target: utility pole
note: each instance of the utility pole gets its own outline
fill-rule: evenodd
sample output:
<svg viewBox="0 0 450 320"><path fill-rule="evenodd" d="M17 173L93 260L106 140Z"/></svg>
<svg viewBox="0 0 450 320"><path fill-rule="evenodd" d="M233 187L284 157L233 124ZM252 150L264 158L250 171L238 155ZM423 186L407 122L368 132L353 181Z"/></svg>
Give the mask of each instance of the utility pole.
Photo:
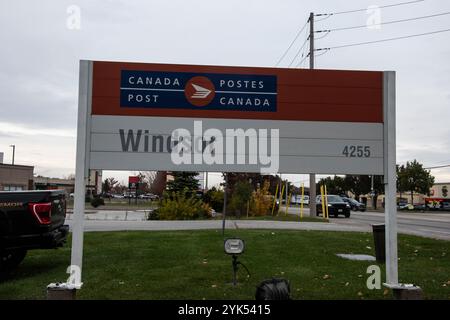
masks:
<svg viewBox="0 0 450 320"><path fill-rule="evenodd" d="M286 178L285 189L286 189L285 196L285 205L287 209L288 207L288 181Z"/></svg>
<svg viewBox="0 0 450 320"><path fill-rule="evenodd" d="M224 198L223 211L222 216L223 214L222 227L222 236L226 235L225 234L226 215L227 205L227 198L228 180L228 173L225 173L224 180Z"/></svg>
<svg viewBox="0 0 450 320"><path fill-rule="evenodd" d="M12 162L12 165L14 165L15 161L15 145L11 145L9 146L13 148Z"/></svg>
<svg viewBox="0 0 450 320"><path fill-rule="evenodd" d="M372 207L374 210L376 206L375 201L374 184L374 175L371 175L371 195L372 203Z"/></svg>
<svg viewBox="0 0 450 320"><path fill-rule="evenodd" d="M280 172L280 176L279 191L280 196L279 199L280 203L279 204L279 211L282 205L282 199L283 197L282 190L283 192L282 187L283 183L282 179L282 175ZM278 198L278 195L277 196Z"/></svg>
<svg viewBox="0 0 450 320"><path fill-rule="evenodd" d="M315 13L311 12L309 17L310 29L309 39L310 41L309 59L310 65L310 69L314 69L314 14Z"/></svg>
<svg viewBox="0 0 450 320"><path fill-rule="evenodd" d="M310 174L310 190L309 192L310 198L309 202L310 206L310 217L315 217L316 215L316 175L314 174ZM315 13L311 12L309 17L310 29L309 39L310 43L309 58L310 65L310 69L314 69L314 14Z"/></svg>

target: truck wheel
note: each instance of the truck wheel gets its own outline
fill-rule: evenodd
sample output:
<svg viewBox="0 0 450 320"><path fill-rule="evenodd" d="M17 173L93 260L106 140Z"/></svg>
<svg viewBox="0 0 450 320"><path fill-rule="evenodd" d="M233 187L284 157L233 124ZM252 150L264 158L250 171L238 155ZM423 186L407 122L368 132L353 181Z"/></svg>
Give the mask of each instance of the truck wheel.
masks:
<svg viewBox="0 0 450 320"><path fill-rule="evenodd" d="M350 212L346 213L345 214L345 218L350 218Z"/></svg>
<svg viewBox="0 0 450 320"><path fill-rule="evenodd" d="M9 272L16 268L23 260L27 254L27 250L19 249L15 250L9 250L1 251L0 254L0 272Z"/></svg>

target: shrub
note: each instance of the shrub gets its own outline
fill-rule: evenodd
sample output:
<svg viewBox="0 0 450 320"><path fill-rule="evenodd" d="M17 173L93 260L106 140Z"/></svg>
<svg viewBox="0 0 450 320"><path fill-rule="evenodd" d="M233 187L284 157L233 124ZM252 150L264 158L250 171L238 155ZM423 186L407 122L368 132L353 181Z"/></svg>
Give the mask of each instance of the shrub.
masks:
<svg viewBox="0 0 450 320"><path fill-rule="evenodd" d="M204 203L194 195L187 195L186 191L179 192L173 193L169 196L166 195L162 201L160 201L160 205L158 209L159 219L164 220L189 220L203 218L211 218L211 209L209 205Z"/></svg>
<svg viewBox="0 0 450 320"><path fill-rule="evenodd" d="M158 220L160 219L159 214L159 210L157 209L155 209L151 211L150 212L147 217L147 220Z"/></svg>
<svg viewBox="0 0 450 320"><path fill-rule="evenodd" d="M260 188L253 192L251 201L250 214L254 216L262 216L270 214L273 203L273 199L269 194L269 182L265 181L262 189Z"/></svg>
<svg viewBox="0 0 450 320"><path fill-rule="evenodd" d="M218 190L214 187L213 187L206 192L203 197L203 202L207 203L208 204L217 212L222 212L223 208L224 200L224 194L223 190Z"/></svg>
<svg viewBox="0 0 450 320"><path fill-rule="evenodd" d="M231 198L230 205L230 209L236 211L237 215L239 216L244 212L246 212L247 208L248 200L249 202L252 196L252 186L249 182L245 181L238 181L235 185L233 193Z"/></svg>
<svg viewBox="0 0 450 320"><path fill-rule="evenodd" d="M101 205L105 205L104 199L103 199L99 197L94 197L90 202L93 207L96 208L100 206Z"/></svg>

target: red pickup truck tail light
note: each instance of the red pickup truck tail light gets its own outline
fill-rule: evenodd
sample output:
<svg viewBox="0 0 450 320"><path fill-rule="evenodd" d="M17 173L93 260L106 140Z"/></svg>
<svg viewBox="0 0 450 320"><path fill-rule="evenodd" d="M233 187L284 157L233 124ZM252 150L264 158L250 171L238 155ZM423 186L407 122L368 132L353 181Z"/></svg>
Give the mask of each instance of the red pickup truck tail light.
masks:
<svg viewBox="0 0 450 320"><path fill-rule="evenodd" d="M29 202L28 207L30 211L35 217L41 225L47 225L51 224L51 202L47 202L49 203L30 203Z"/></svg>

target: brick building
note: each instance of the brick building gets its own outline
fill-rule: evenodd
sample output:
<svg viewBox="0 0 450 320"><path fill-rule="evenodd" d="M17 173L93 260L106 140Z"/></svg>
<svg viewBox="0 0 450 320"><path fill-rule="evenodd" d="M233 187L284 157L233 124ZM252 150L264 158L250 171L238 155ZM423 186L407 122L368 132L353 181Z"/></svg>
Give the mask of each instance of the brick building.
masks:
<svg viewBox="0 0 450 320"><path fill-rule="evenodd" d="M27 190L31 190L34 188L33 183L33 176L34 166L17 165L5 164L0 163L0 191L8 191Z"/></svg>

